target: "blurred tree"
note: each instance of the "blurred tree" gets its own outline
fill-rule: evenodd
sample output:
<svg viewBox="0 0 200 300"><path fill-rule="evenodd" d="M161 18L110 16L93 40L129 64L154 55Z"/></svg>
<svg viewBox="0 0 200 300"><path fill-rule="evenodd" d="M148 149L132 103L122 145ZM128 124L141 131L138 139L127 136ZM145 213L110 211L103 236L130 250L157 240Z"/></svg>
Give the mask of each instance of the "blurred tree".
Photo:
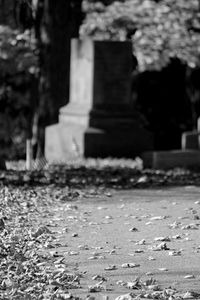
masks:
<svg viewBox="0 0 200 300"><path fill-rule="evenodd" d="M87 16L81 29L81 36L89 35L99 39L107 39L124 40L131 36L131 30L134 52L138 61L140 70L155 69L160 69L167 65L172 57L176 57L183 61L187 62L192 68L199 64L200 42L199 34L200 30L200 19L199 0L193 0L189 1L185 0L180 1L168 0L162 0L158 1L150 0L127 0L123 2L115 1L111 4L107 6L102 4L103 1L94 1L86 0L84 6Z"/></svg>
<svg viewBox="0 0 200 300"><path fill-rule="evenodd" d="M0 23L11 27L12 28L16 28L15 11L15 1L11 0L0 0Z"/></svg>
<svg viewBox="0 0 200 300"><path fill-rule="evenodd" d="M192 75L197 68L199 73L200 61L200 0L194 0L189 1L185 0L178 1L170 0L136 0L114 1L108 5L107 1L96 1L84 0L84 8L86 13L86 17L80 31L82 36L90 36L96 39L106 39L121 40L132 39L133 47L133 51L138 63L138 69L140 72L153 71L159 71L166 67L170 64L173 59L177 59L185 65L187 69L185 73L185 85L187 85L187 94L191 102L193 114L193 127L196 127L197 114L195 111L198 101L200 104L200 84L195 86L193 85Z"/></svg>
<svg viewBox="0 0 200 300"><path fill-rule="evenodd" d="M46 125L57 121L58 111L60 107L68 102L69 92L69 77L70 55L70 38L79 36L79 27L83 19L82 6L82 0L69 0L71 1L61 0L57 1L51 0L22 0L8 1L0 0L0 23L9 26L1 28L0 34L3 38L2 49L6 50L0 52L0 64L3 62L6 67L4 70L8 67L8 62L13 66L10 59L12 58L17 71L22 70L30 72L31 82L30 92L31 112L28 118L33 126L28 126L28 137L33 137L33 143L38 146L38 140L40 140L39 154L44 152L44 130ZM20 48L21 52L17 55L16 48ZM24 67L28 60L27 69ZM29 45L27 39L29 36Z"/></svg>
<svg viewBox="0 0 200 300"><path fill-rule="evenodd" d="M29 74L31 83L30 91L38 89L35 93L31 92L32 111L35 113L29 116L34 125L34 137L36 145L39 135L41 142L41 152L43 152L44 128L47 124L56 121L59 107L67 103L69 95L69 72L70 38L79 36L79 28L86 13L86 17L80 30L81 36L88 35L98 39L115 39L119 40L132 39L134 52L137 59L139 69L143 71L151 69L159 70L164 67L175 57L193 67L198 66L199 62L200 42L199 36L200 26L199 0L182 1L166 0L123 0L119 1L109 0L58 0L0 0L0 23L8 26L0 28L0 39L1 45L0 58L1 74L7 74L8 69L10 73L16 74L15 70L24 74Z"/></svg>
<svg viewBox="0 0 200 300"><path fill-rule="evenodd" d="M18 26L16 21L15 6L15 1L6 1L0 0L0 70L1 68L0 77L0 121L1 129L0 134L1 146L0 153L7 159L12 159L16 156L23 157L21 156L24 152L24 147L25 137L24 133L27 127L27 123L26 118L29 105L29 96L27 92L30 87L29 85L31 73L31 71L37 64L37 58L35 52L35 45L33 36L27 31L22 31Z"/></svg>
<svg viewBox="0 0 200 300"><path fill-rule="evenodd" d="M162 131L162 138L165 143L161 146L166 149L166 145L172 138L172 132L177 131L177 136L174 137L174 141L178 141L177 137L178 135L180 144L181 131L195 129L197 118L200 114L200 83L194 85L194 73L197 80L200 71L200 35L200 0L194 0L189 1L185 0L178 1L170 0L139 0L109 1L113 3L105 1L96 1L84 0L84 9L86 13L86 17L80 31L82 37L86 36L90 36L96 39L123 40L131 39L133 46L133 53L137 61L137 68L134 75L138 80L134 79L134 83L137 82L139 87L139 91L134 87L135 97L144 111L152 130L158 133L158 137L159 143L161 139L160 131ZM174 143L177 148L181 146ZM175 65L175 61L180 63ZM150 92L145 93L149 89Z"/></svg>

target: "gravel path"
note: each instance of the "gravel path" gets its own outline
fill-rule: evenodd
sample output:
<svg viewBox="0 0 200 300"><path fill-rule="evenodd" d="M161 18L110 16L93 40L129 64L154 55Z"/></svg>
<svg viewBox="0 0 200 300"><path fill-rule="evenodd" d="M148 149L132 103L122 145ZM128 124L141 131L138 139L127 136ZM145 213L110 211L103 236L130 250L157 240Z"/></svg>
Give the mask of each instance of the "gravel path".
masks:
<svg viewBox="0 0 200 300"><path fill-rule="evenodd" d="M107 193L97 194L92 192L79 198L73 202L64 202L57 206L52 213L52 219L48 222L55 233L58 253L62 253L66 259L70 271L83 274L81 281L82 289L72 290L72 294L85 297L87 294L94 295L96 299L101 299L108 295L111 300L122 294L130 293L126 282L133 283L135 278L139 277L144 282L151 278L156 279L161 288L171 287L184 292L189 290L200 292L200 192L200 188L192 186L164 189L156 189L115 191L111 190ZM88 285L97 290L100 282L100 291L95 293L88 292Z"/></svg>

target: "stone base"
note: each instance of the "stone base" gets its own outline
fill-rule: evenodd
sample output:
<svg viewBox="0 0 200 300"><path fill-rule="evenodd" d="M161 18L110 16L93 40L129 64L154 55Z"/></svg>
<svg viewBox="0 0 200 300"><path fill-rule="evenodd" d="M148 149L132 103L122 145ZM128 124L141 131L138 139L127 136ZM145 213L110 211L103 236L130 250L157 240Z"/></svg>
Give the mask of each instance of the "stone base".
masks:
<svg viewBox="0 0 200 300"><path fill-rule="evenodd" d="M196 131L192 131L188 132L184 132L182 135L182 149L197 149L195 150L199 149L199 146L200 132Z"/></svg>
<svg viewBox="0 0 200 300"><path fill-rule="evenodd" d="M171 151L158 151L146 152L142 154L143 164L144 164L144 168L165 169L169 169L178 167L189 168L196 167L200 166L200 151L196 150L173 150Z"/></svg>
<svg viewBox="0 0 200 300"><path fill-rule="evenodd" d="M65 163L78 157L83 156L84 150L84 134L86 129L87 128L79 124L67 123L58 123L58 124L46 127L45 138L45 156L48 161L52 163L53 162L58 163L65 162Z"/></svg>
<svg viewBox="0 0 200 300"><path fill-rule="evenodd" d="M134 131L134 127L131 131L121 131L116 129L115 131L107 131L102 129L92 128L88 128L85 133L84 142L85 140L85 146L84 157L102 157L100 158L108 157L113 157L120 158L124 157L129 158L133 158L139 155L144 151L151 150L153 149L153 139L152 134L143 129L137 129L137 131Z"/></svg>

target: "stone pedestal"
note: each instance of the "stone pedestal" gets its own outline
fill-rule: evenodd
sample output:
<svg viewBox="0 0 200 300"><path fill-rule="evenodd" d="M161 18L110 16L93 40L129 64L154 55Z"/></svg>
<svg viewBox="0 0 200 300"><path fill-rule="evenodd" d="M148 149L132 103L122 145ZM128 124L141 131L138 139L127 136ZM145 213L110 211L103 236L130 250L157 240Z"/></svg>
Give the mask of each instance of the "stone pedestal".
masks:
<svg viewBox="0 0 200 300"><path fill-rule="evenodd" d="M200 167L200 117L197 123L197 130L185 132L182 135L182 141L181 149L169 151L155 151L147 152L143 153L142 157L144 166L146 168L163 169L167 169L179 167L186 168L196 168Z"/></svg>
<svg viewBox="0 0 200 300"><path fill-rule="evenodd" d="M45 137L45 155L48 161L64 162L70 159L72 159L78 156L82 156L84 152L84 135L89 123L89 115L92 105L93 94L92 90L93 82L93 61L94 49L90 40L81 41L74 39L71 42L71 51L70 74L70 100L68 104L60 109L59 119L59 123L46 128Z"/></svg>
<svg viewBox="0 0 200 300"><path fill-rule="evenodd" d="M163 169L171 169L179 167L180 168L192 168L200 166L200 151L196 150L173 150L169 151L152 151L143 153L142 157L143 161L144 168Z"/></svg>
<svg viewBox="0 0 200 300"><path fill-rule="evenodd" d="M71 49L70 99L70 102L60 110L59 123L55 125L47 127L46 132L46 143L45 150L46 158L50 161L65 161L77 156L94 157L104 157L108 156L117 157L133 157L140 154L142 151L152 149L152 135L143 128L137 118L131 103L131 85L132 47L131 42L94 41L89 40L72 40Z"/></svg>
<svg viewBox="0 0 200 300"><path fill-rule="evenodd" d="M196 131L192 131L188 132L184 132L182 135L182 141L181 139L182 145L182 149L186 150L189 149L196 149L196 150L200 149L200 132Z"/></svg>

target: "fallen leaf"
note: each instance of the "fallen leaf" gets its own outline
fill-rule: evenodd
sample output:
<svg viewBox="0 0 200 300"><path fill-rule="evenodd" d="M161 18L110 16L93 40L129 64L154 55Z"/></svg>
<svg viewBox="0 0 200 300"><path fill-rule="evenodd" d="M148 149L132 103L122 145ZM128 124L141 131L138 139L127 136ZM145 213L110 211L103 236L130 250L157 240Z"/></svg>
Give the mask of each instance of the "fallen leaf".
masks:
<svg viewBox="0 0 200 300"><path fill-rule="evenodd" d="M37 238L43 234L51 234L51 232L46 226L42 226L40 227L36 230L36 231L31 233L31 235L33 238Z"/></svg>
<svg viewBox="0 0 200 300"><path fill-rule="evenodd" d="M92 280L96 280L107 281L107 279L101 275L96 275L92 277Z"/></svg>
<svg viewBox="0 0 200 300"><path fill-rule="evenodd" d="M151 272L146 272L146 274L144 275L149 276L153 276L153 273Z"/></svg>
<svg viewBox="0 0 200 300"><path fill-rule="evenodd" d="M154 251L169 250L170 250L165 242L163 242L157 245L154 245L149 248L150 250Z"/></svg>
<svg viewBox="0 0 200 300"><path fill-rule="evenodd" d="M182 298L185 299L198 299L200 296L200 294L196 292L192 291L188 291L182 295Z"/></svg>
<svg viewBox="0 0 200 300"><path fill-rule="evenodd" d="M177 234L177 235L172 236L171 238L174 239L181 239L181 236Z"/></svg>
<svg viewBox="0 0 200 300"><path fill-rule="evenodd" d="M124 263L123 265L122 263L122 268L131 268L140 267L140 264L132 263Z"/></svg>
<svg viewBox="0 0 200 300"><path fill-rule="evenodd" d="M81 250L89 250L89 246L87 245L80 245L77 247Z"/></svg>
<svg viewBox="0 0 200 300"><path fill-rule="evenodd" d="M134 293L128 293L130 294L121 295L114 299L117 300L133 300L134 299L136 295L132 294Z"/></svg>
<svg viewBox="0 0 200 300"><path fill-rule="evenodd" d="M169 251L169 255L172 256L180 256L181 255L181 251L179 250L175 251L177 250L172 250L174 251Z"/></svg>
<svg viewBox="0 0 200 300"><path fill-rule="evenodd" d="M152 221L159 220L163 220L169 217L167 216L153 216L155 217L151 217L150 220Z"/></svg>
<svg viewBox="0 0 200 300"><path fill-rule="evenodd" d="M192 224L185 225L180 228L183 230L198 230L198 229L197 225L192 223Z"/></svg>
<svg viewBox="0 0 200 300"><path fill-rule="evenodd" d="M185 276L184 275L184 279L191 279L195 278L195 276L190 274L189 274Z"/></svg>
<svg viewBox="0 0 200 300"><path fill-rule="evenodd" d="M105 219L113 219L113 217L109 215L105 216Z"/></svg>
<svg viewBox="0 0 200 300"><path fill-rule="evenodd" d="M152 261L157 259L153 258L155 257L150 256L149 255L148 260Z"/></svg>
<svg viewBox="0 0 200 300"><path fill-rule="evenodd" d="M136 245L145 245L146 244L146 240L144 239L141 240L137 242L136 241Z"/></svg>
<svg viewBox="0 0 200 300"><path fill-rule="evenodd" d="M77 205L69 204L65 207L65 210L76 210L74 211L78 210L78 206Z"/></svg>
<svg viewBox="0 0 200 300"><path fill-rule="evenodd" d="M154 238L154 241L158 241L169 242L171 241L170 237L166 236L167 237L158 237Z"/></svg>
<svg viewBox="0 0 200 300"><path fill-rule="evenodd" d="M93 286L88 286L88 292L94 293L97 292L102 292L100 291L105 290L105 287L102 286L98 284L97 284Z"/></svg>
<svg viewBox="0 0 200 300"><path fill-rule="evenodd" d="M137 232L139 230L135 227L133 227L128 230L131 232Z"/></svg>
<svg viewBox="0 0 200 300"><path fill-rule="evenodd" d="M77 251L71 251L66 253L68 253L68 255L73 256L79 255L79 252Z"/></svg>
<svg viewBox="0 0 200 300"><path fill-rule="evenodd" d="M109 271L116 270L117 269L116 265L111 265L105 268L104 269L104 270Z"/></svg>
<svg viewBox="0 0 200 300"><path fill-rule="evenodd" d="M133 252L138 253L143 253L145 251L141 249L137 249Z"/></svg>
<svg viewBox="0 0 200 300"><path fill-rule="evenodd" d="M200 203L199 199L198 201L193 202L196 204L200 204Z"/></svg>
<svg viewBox="0 0 200 300"><path fill-rule="evenodd" d="M73 232L72 237L78 237L78 233L74 233Z"/></svg>

